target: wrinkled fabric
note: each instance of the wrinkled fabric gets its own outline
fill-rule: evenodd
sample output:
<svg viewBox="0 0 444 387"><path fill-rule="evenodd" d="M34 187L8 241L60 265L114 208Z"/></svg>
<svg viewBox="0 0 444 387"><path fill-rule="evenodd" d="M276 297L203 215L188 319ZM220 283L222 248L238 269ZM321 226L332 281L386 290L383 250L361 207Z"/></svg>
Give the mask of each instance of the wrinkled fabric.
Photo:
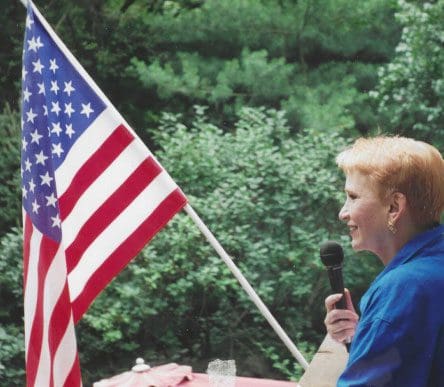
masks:
<svg viewBox="0 0 444 387"><path fill-rule="evenodd" d="M370 386L413 387L444 387L444 226L440 225L421 234L406 244L378 276L363 297L360 304L361 316L350 350L349 359L346 368L336 384L340 387Z"/></svg>
<svg viewBox="0 0 444 387"><path fill-rule="evenodd" d="M192 373L192 368L188 366L179 365L175 363L170 363L150 368L144 372L128 371L108 379L104 379L98 382L94 383L93 387L173 387L178 385L185 380L190 380L193 378Z"/></svg>

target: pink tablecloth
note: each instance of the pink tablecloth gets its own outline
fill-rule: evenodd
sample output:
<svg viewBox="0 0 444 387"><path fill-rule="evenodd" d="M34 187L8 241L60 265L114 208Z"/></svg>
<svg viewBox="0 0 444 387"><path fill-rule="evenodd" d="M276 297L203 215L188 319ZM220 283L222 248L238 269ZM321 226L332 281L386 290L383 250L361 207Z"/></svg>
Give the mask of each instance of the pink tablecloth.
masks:
<svg viewBox="0 0 444 387"><path fill-rule="evenodd" d="M280 380L263 379L259 378L241 377L236 377L236 387L296 387L300 386L296 382L292 382ZM197 373L192 373L193 379L189 381L185 381L178 385L181 387L210 387L209 379L207 374Z"/></svg>

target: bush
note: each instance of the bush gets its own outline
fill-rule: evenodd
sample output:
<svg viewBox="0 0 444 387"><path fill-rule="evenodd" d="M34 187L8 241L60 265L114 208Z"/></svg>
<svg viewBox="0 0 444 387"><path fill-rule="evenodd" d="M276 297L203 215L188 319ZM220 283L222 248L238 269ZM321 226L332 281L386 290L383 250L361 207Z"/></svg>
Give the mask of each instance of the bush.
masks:
<svg viewBox="0 0 444 387"><path fill-rule="evenodd" d="M20 229L13 229L11 232L3 236L0 242L0 299L2 303L2 307L0 311L0 385L15 386L24 386L24 367L25 363L24 354L23 315L22 269L22 233Z"/></svg>

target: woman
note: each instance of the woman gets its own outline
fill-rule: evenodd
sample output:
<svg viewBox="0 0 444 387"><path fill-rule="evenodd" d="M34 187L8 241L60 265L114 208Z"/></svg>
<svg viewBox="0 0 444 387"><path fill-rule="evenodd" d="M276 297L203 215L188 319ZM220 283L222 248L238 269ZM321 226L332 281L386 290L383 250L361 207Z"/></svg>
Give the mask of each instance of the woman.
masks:
<svg viewBox="0 0 444 387"><path fill-rule="evenodd" d="M400 137L378 137L369 139L359 139L349 148L338 155L337 164L346 174L345 190L346 201L338 216L349 228L352 246L355 251L369 250L380 258L385 267L362 298L360 304L361 318L355 313L349 291L345 292L347 310L334 309L334 305L343 295L337 294L329 296L325 301L327 312L325 323L328 333L336 340L343 343L351 341L349 360L345 370L338 381L338 386L444 386L444 226L439 224L444 206L444 162L440 153L432 146L422 142Z"/></svg>

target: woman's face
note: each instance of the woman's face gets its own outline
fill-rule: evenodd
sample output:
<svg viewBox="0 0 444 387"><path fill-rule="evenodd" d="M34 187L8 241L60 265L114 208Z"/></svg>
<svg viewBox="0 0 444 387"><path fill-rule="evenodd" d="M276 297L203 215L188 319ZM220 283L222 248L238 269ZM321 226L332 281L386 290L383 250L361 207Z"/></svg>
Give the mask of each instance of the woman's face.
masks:
<svg viewBox="0 0 444 387"><path fill-rule="evenodd" d="M374 253L382 258L388 239L387 225L389 210L389 205L385 204L381 201L375 188L368 177L356 171L350 173L346 177L345 189L346 195L346 201L339 214L339 218L346 223L349 229L352 242L352 248L356 251L366 250Z"/></svg>

